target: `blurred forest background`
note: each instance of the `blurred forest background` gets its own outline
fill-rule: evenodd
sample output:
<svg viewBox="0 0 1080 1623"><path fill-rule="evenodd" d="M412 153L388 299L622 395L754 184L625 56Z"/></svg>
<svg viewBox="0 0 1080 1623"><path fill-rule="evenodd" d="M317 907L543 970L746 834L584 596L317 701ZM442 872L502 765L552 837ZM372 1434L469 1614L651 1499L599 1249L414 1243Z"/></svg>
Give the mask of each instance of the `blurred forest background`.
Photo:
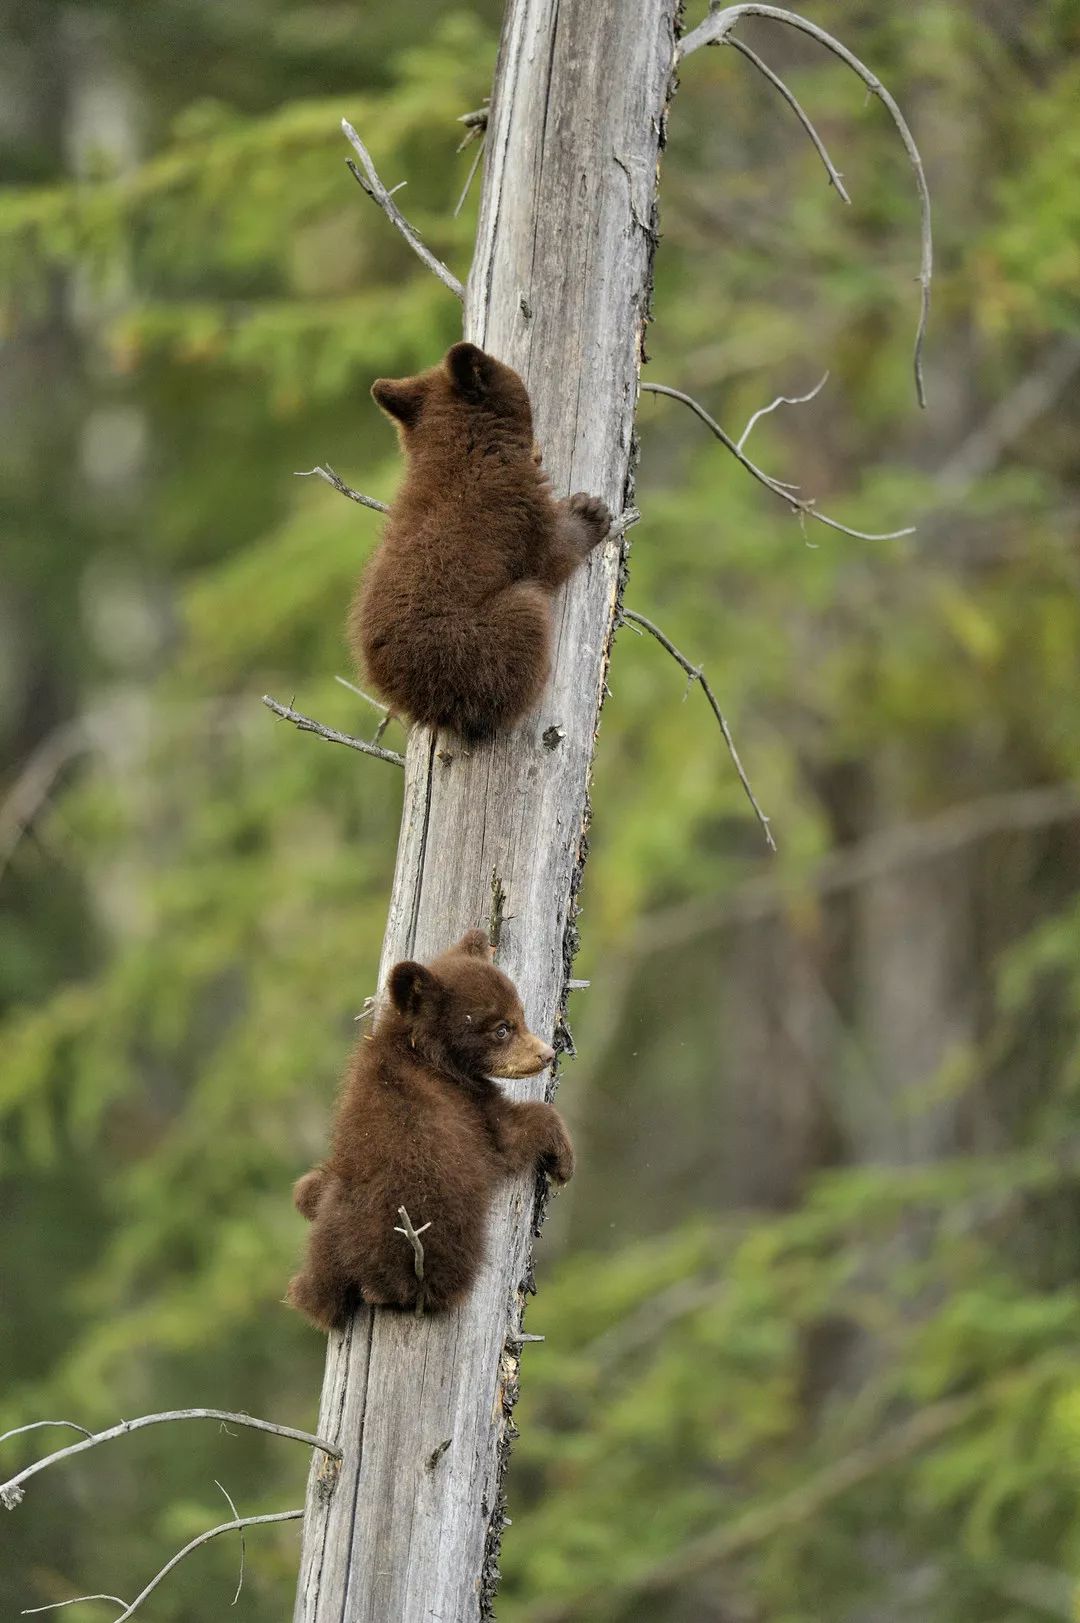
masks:
<svg viewBox="0 0 1080 1623"><path fill-rule="evenodd" d="M639 503L627 600L707 665L781 849L769 860L703 700L653 641L620 632L600 734L573 1027L559 1098L579 1137L580 1169L544 1232L518 1418L499 1614L508 1623L1028 1623L1080 1617L1080 11L1077 0L806 1L894 90L921 144L935 202L938 256L925 414L915 410L910 371L919 243L912 176L884 111L838 63L787 30L742 29L811 110L854 199L844 207L787 107L734 50L703 51L685 64L666 156L649 378L691 391L736 435L754 408L831 376L817 401L777 412L754 429L756 458L859 528L919 527L910 539L869 544L795 521L677 402L642 397ZM307 1428L315 1424L324 1345L279 1301L303 1236L288 1187L319 1152L356 1013L373 985L395 849L402 780L394 770L296 733L260 706L264 690L353 733L374 720L345 688L344 607L381 521L296 471L328 459L353 486L388 499L400 470L392 435L366 395L372 378L429 365L458 334L459 311L346 173L339 117L350 116L429 244L465 275L479 189L452 215L476 148L457 154L458 115L479 106L490 84L501 6L457 1L0 0L0 509L0 1198L3 1214L0 1428L59 1415L92 1427L178 1404L240 1408ZM189 1426L154 1429L39 1477L2 1528L1 1613L100 1589L131 1596L185 1539L228 1516L216 1477L246 1514L302 1504L307 1457L295 1444ZM184 1564L151 1603L160 1623L227 1615L239 1552L223 1538ZM252 1531L238 1619L287 1616L300 1542L294 1526ZM3 1444L1 1476L65 1438L40 1432ZM65 1615L105 1623L116 1607L93 1603Z"/></svg>

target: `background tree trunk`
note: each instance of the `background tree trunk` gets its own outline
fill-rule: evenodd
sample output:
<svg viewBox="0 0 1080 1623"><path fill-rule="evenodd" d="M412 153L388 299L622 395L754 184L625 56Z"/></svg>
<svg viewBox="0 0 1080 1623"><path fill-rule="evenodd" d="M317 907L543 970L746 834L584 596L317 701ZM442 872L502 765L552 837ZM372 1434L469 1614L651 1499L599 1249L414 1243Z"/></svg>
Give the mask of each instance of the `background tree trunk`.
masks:
<svg viewBox="0 0 1080 1623"><path fill-rule="evenodd" d="M520 370L529 386L546 465L560 494L580 489L601 494L617 514L632 491L637 377L651 286L657 167L671 78L679 0L658 0L629 12L615 0L509 0L491 107L477 248L466 295L465 334ZM489 1615L503 1518L501 1481L518 1378L519 1333L538 1201L531 1178L511 1185L491 1213L489 1262L464 1307L440 1318L361 1312L347 1332L330 1338L319 1430L345 1451L335 1482L316 1460L310 1479L295 1619L300 1623L455 1623ZM588 781L621 576L619 549L609 542L557 601L554 671L538 710L513 732L467 754L457 740L414 729L409 742L401 836L380 974L402 956L427 958L488 917L494 880L506 898L497 960L518 984L533 1029L559 1037L575 941L575 900L586 852ZM513 1086L516 1097L542 1094L539 1080Z"/></svg>

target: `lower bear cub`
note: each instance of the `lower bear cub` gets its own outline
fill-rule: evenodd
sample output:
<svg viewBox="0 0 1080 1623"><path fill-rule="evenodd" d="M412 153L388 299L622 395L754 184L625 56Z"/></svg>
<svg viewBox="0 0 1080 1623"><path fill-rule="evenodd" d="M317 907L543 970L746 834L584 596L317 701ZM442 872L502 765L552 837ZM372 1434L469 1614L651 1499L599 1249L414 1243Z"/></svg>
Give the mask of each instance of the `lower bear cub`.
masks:
<svg viewBox="0 0 1080 1623"><path fill-rule="evenodd" d="M396 424L407 461L405 479L389 511L384 537L362 578L350 613L349 632L356 660L394 712L424 725L450 728L471 742L515 723L536 702L548 674L552 629L551 595L609 532L610 514L602 500L581 493L556 501L535 453L531 406L524 382L514 370L468 342L453 345L440 365L409 379L378 379L371 389L375 401Z"/></svg>
<svg viewBox="0 0 1080 1623"><path fill-rule="evenodd" d="M553 1061L555 1051L528 1030L516 988L493 964L485 932L474 930L428 966L399 962L389 976L389 998L370 1037L360 1040L350 1061L327 1162L301 1177L294 1189L295 1206L312 1222L306 1264L289 1285L288 1300L323 1330L342 1327L361 1302L404 1308L416 1306L419 1290L411 1244L398 1230L400 1206L423 1235L424 1260L423 1305L435 1309L451 1306L468 1291L483 1256L487 1210L494 1187L510 1175L538 1166L563 1183L573 1172L573 1148L560 1115L546 1102L512 1102L490 1078L538 1075Z"/></svg>

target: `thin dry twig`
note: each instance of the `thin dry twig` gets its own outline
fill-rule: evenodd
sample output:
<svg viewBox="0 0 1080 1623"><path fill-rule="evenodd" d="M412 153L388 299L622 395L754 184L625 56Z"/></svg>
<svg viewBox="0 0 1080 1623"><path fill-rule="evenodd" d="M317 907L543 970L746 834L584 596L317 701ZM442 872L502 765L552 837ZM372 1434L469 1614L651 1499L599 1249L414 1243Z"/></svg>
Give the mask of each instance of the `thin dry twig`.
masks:
<svg viewBox="0 0 1080 1623"><path fill-rule="evenodd" d="M631 622L649 632L669 653L686 673L690 681L699 683L718 722L741 784L760 824L770 850L776 852L776 844L770 828L770 821L757 800L742 764L729 727L711 687L704 675L702 667L694 665L651 620L633 611L623 608L619 610L620 620Z"/></svg>
<svg viewBox="0 0 1080 1623"><path fill-rule="evenodd" d="M341 1450L335 1445L310 1433L242 1413L205 1408L195 1408L156 1413L120 1423L96 1434L88 1434L84 1440L57 1451L33 1463L0 1485L0 1503L12 1510L23 1498L22 1484L49 1466L82 1453L95 1446L149 1426L166 1422L204 1419L231 1422L247 1428L266 1432L304 1443L340 1460L342 1456Z"/></svg>
<svg viewBox="0 0 1080 1623"><path fill-rule="evenodd" d="M707 17L679 43L676 53L676 64L701 46L732 44L731 31L746 16L760 17L783 23L808 35L843 61L885 106L900 136L916 178L921 217L920 308L914 347L913 365L917 397L921 407L926 404L922 357L929 312L933 259L930 197L920 153L909 128L895 100L869 68L833 35L792 11L766 4L748 3L723 8L713 7Z"/></svg>
<svg viewBox="0 0 1080 1623"><path fill-rule="evenodd" d="M361 187L380 207L416 254L459 300L464 300L464 287L443 262L428 249L417 232L404 217L393 201L391 194L380 180L368 151L348 120L342 119L342 130L359 158L363 173L348 159L348 166Z"/></svg>
<svg viewBox="0 0 1080 1623"><path fill-rule="evenodd" d="M124 1608L112 1623L125 1623L168 1575L188 1554L217 1537L234 1530L242 1532L247 1527L302 1519L304 1512L302 1507L288 1511L237 1518L208 1530L199 1535L175 1554L129 1605L117 1597L88 1595L43 1607L27 1609L22 1615L29 1615L84 1601L107 1599L115 1601Z"/></svg>
<svg viewBox="0 0 1080 1623"><path fill-rule="evenodd" d="M109 1601L118 1605L123 1609L129 1604L122 1598L114 1595L101 1593L77 1596L66 1600L31 1608L22 1609L21 1615L33 1615L74 1605L95 1601Z"/></svg>
<svg viewBox="0 0 1080 1623"><path fill-rule="evenodd" d="M405 758L401 754L364 741L325 726L298 712L290 706L283 705L268 695L262 695L262 702L279 717L292 723L301 731L313 733L330 742L342 744L375 758L401 767L405 766Z"/></svg>
<svg viewBox="0 0 1080 1623"><path fill-rule="evenodd" d="M335 681L355 694L383 715L388 714L388 707L383 704L351 681L339 675L335 675Z"/></svg>
<svg viewBox="0 0 1080 1623"><path fill-rule="evenodd" d="M401 1234L408 1239L414 1254L414 1272L419 1285L415 1311L417 1318L422 1315L426 1301L426 1288L424 1282L424 1249L420 1236L432 1225L430 1221L424 1224L419 1229L415 1229L405 1207L401 1206L397 1209L402 1226L395 1226L394 1232Z"/></svg>
<svg viewBox="0 0 1080 1623"><path fill-rule="evenodd" d="M910 526L893 532L879 533L864 532L840 523L818 510L812 500L801 499L792 494L793 488L767 474L748 458L738 445L693 397L672 387L644 381L640 386L643 391L662 395L681 401L697 415L752 476L787 503L794 512L854 538L866 541L884 541L898 539L914 533L914 527Z"/></svg>
<svg viewBox="0 0 1080 1623"><path fill-rule="evenodd" d="M231 1604L236 1605L242 1591L245 1573L246 1541L244 1526L240 1525L239 1529L240 1547L240 1560L237 1586ZM217 1486L225 1498L234 1517L238 1522L241 1520L236 1506L230 1494L220 1481L214 1479Z"/></svg>
<svg viewBox="0 0 1080 1623"><path fill-rule="evenodd" d="M851 205L851 200L821 138L802 106L786 84L754 51L740 40L731 35L726 42L746 57L779 92L788 103L801 123L815 148L825 168L831 185L835 188L845 204Z"/></svg>
<svg viewBox="0 0 1080 1623"><path fill-rule="evenodd" d="M78 1424L67 1420L42 1420L29 1423L12 1429L0 1436L0 1445L13 1437L46 1427L66 1427L80 1432L86 1439L93 1436L92 1432Z"/></svg>
<svg viewBox="0 0 1080 1623"><path fill-rule="evenodd" d="M466 200L482 158L486 142L486 136L481 136L477 151L470 168L461 193L453 211L453 217L457 218ZM462 148L472 136L474 132L471 130L462 144ZM459 151L463 149L459 147Z"/></svg>
<svg viewBox="0 0 1080 1623"><path fill-rule="evenodd" d="M328 464L316 466L310 470L297 470L293 476L308 478L316 475L341 494L355 502L376 511L386 513L389 509L387 504L357 491L344 482Z"/></svg>
<svg viewBox="0 0 1080 1623"><path fill-rule="evenodd" d="M397 718L391 710L355 684L340 676L336 676L335 680L361 698L374 708L380 712L380 719L370 743L374 746L378 746L390 723Z"/></svg>
<svg viewBox="0 0 1080 1623"><path fill-rule="evenodd" d="M810 402L818 396L828 380L830 373L826 371L816 386L805 395L794 397L778 396L767 406L760 408L751 415L736 445L737 451L742 451L749 436L759 420L775 411L780 405L796 405ZM784 485L789 489L798 488L794 486Z"/></svg>

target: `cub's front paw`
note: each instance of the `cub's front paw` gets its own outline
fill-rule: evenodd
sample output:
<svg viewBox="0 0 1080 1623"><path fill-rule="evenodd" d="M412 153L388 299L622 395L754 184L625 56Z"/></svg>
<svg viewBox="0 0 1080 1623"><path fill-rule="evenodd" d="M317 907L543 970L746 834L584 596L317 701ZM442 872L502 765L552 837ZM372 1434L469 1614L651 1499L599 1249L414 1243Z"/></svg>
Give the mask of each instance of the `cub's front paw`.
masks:
<svg viewBox="0 0 1080 1623"><path fill-rule="evenodd" d="M552 1134L550 1146L541 1158L541 1166L553 1181L559 1184L566 1184L573 1175L575 1160L573 1146L561 1118L557 1117L552 1125Z"/></svg>
<svg viewBox="0 0 1080 1623"><path fill-rule="evenodd" d="M599 544L607 535L612 525L612 516L605 502L601 498L582 492L570 495L567 505L569 511L593 532L592 545Z"/></svg>

